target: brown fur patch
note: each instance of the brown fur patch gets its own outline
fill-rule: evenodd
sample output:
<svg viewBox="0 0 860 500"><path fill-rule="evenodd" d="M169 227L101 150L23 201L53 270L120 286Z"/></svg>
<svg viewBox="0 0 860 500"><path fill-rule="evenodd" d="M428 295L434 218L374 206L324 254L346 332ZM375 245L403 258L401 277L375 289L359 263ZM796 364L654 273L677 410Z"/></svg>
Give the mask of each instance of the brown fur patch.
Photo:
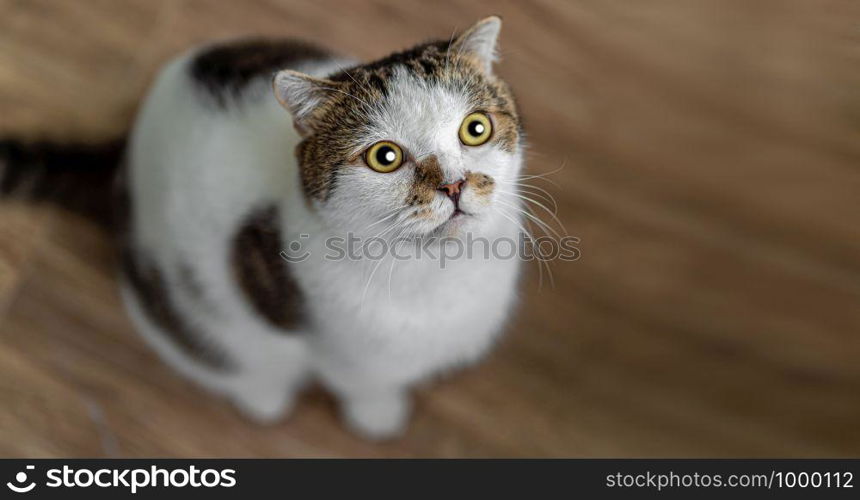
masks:
<svg viewBox="0 0 860 500"><path fill-rule="evenodd" d="M481 173L475 173L470 171L466 173L466 185L471 187L475 194L479 196L487 196L494 190L495 182L493 178L488 175Z"/></svg>
<svg viewBox="0 0 860 500"><path fill-rule="evenodd" d="M432 155L415 164L413 183L406 200L409 205L416 205L429 203L435 198L437 189L443 184L444 180L443 172L436 156Z"/></svg>
<svg viewBox="0 0 860 500"><path fill-rule="evenodd" d="M420 209L414 210L411 215L414 217L424 219L428 219L432 216L433 212L428 208L422 208Z"/></svg>
<svg viewBox="0 0 860 500"><path fill-rule="evenodd" d="M268 206L251 213L234 238L231 259L234 276L239 286L254 309L275 327L285 330L294 330L301 325L303 318L303 297L298 286L290 274L287 264L281 256L282 244L278 209L273 206Z"/></svg>
<svg viewBox="0 0 860 500"><path fill-rule="evenodd" d="M251 38L219 44L205 50L195 57L189 68L190 75L196 83L215 99L220 106L226 106L230 99L239 96L250 82L258 78L270 78L275 71L293 67L302 62L329 58L333 56L328 50L300 40L286 39Z"/></svg>
<svg viewBox="0 0 860 500"><path fill-rule="evenodd" d="M145 254L126 248L122 256L123 272L129 285L134 292L145 313L154 324L188 357L211 369L219 371L235 371L236 365L226 353L193 327L176 309L170 291L167 287L160 270Z"/></svg>
<svg viewBox="0 0 860 500"><path fill-rule="evenodd" d="M519 121L516 117L512 117L509 113L502 111L492 113L494 124L494 129L493 136L491 140L497 143L501 149L509 153L514 153L519 145L520 135L520 126Z"/></svg>

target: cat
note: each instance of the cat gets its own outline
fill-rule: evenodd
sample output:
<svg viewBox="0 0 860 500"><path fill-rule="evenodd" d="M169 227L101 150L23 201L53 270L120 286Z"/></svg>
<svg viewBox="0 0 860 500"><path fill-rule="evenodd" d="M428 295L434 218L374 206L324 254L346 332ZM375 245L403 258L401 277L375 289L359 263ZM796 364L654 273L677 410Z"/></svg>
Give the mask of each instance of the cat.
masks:
<svg viewBox="0 0 860 500"><path fill-rule="evenodd" d="M254 39L224 42L193 49L166 64L149 90L128 137L122 167L115 181L114 224L121 255L121 295L136 329L172 367L205 388L230 400L241 412L261 423L285 418L306 382L317 381L336 396L346 425L369 439L391 438L404 432L411 410L410 389L424 380L479 361L496 341L516 303L520 259L455 258L444 265L425 254L403 259L331 259L332 243L348 237L393 244L402 256L422 247L437 250L467 236L516 239L521 230L515 184L524 164L524 133L511 89L494 72L501 19L490 16L451 39L429 42L369 63L356 62L300 40Z"/></svg>

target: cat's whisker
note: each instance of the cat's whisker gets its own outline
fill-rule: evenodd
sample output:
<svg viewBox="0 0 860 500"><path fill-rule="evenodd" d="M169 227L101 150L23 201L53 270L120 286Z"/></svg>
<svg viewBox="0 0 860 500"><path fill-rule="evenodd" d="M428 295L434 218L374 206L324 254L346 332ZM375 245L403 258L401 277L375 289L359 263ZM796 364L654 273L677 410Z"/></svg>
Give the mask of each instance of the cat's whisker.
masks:
<svg viewBox="0 0 860 500"><path fill-rule="evenodd" d="M391 301L392 278L393 276L394 268L398 259L394 256L397 252L401 245L408 243L407 241L403 240L395 243L391 257L392 262L389 270L388 281L388 292L389 304Z"/></svg>
<svg viewBox="0 0 860 500"><path fill-rule="evenodd" d="M508 193L526 201L539 205L550 214L562 230L567 234L567 229L557 216L558 212L558 204L553 196L545 190L528 185L516 184L508 184L515 187L513 188L518 192L512 193ZM551 204L553 208L552 211L541 203L525 195L529 195L536 196ZM528 190L530 188L534 188L540 190L536 192Z"/></svg>
<svg viewBox="0 0 860 500"><path fill-rule="evenodd" d="M362 308L363 306L365 297L375 275L378 270L386 259L386 255L390 247L386 246L386 251L376 264L373 269L364 288L361 299ZM396 238L400 236L406 228L404 226L400 226L392 239L396 242ZM389 302L391 298L391 269L389 272L388 290L389 296ZM389 231L397 225L391 225L385 232ZM392 255L391 257L393 262L395 260ZM374 237L375 238L382 237L380 236ZM392 268L394 264L392 261Z"/></svg>
<svg viewBox="0 0 860 500"><path fill-rule="evenodd" d="M544 266L540 259L538 259L539 280L538 287L539 292L543 289L544 277L543 278L544 270L543 272ZM538 247L532 234L533 230L531 224L526 220L526 224L529 229L530 240L529 241L533 250Z"/></svg>
<svg viewBox="0 0 860 500"><path fill-rule="evenodd" d="M552 236L559 240L563 238L561 234L557 232L554 228L544 221L539 217L528 207L526 207L523 213L527 218L535 222L542 230L547 236Z"/></svg>
<svg viewBox="0 0 860 500"><path fill-rule="evenodd" d="M523 200L525 203L538 205L541 209L549 214L553 218L553 222L559 226L559 235L563 234L567 234L566 229L561 221L546 207L544 205L523 196L512 193L509 193L513 196L515 196ZM538 217L531 209L528 205L523 205L528 212L533 216ZM545 224L549 225L548 223L544 222Z"/></svg>
<svg viewBox="0 0 860 500"><path fill-rule="evenodd" d="M376 235L368 239L368 241L375 239L382 239L382 237L393 229L398 228L398 225L399 227L401 221L397 220L391 224L384 230Z"/></svg>
<svg viewBox="0 0 860 500"><path fill-rule="evenodd" d="M552 211L547 207L543 204L531 198L518 193L511 192L505 191L500 191L510 195L515 196L523 200L531 203L536 205L541 208L545 211L552 217L556 224L560 227L564 234L568 233L562 221L558 218L557 213Z"/></svg>
<svg viewBox="0 0 860 500"><path fill-rule="evenodd" d="M542 193L546 198L550 199L555 203L555 198L550 192L545 189L535 185L520 181L515 181L511 182L505 182L504 184L516 187L522 189L528 189L536 191Z"/></svg>
<svg viewBox="0 0 860 500"><path fill-rule="evenodd" d="M384 255L376 264L373 269L363 290L360 302L361 306L363 307L366 295L368 291L374 276L376 272L381 265L384 260Z"/></svg>
<svg viewBox="0 0 860 500"><path fill-rule="evenodd" d="M499 200L495 201L504 206L511 208L520 213L537 224L538 226L546 236L552 236L560 240L562 237L557 231L531 212L527 207L523 208L512 205Z"/></svg>
<svg viewBox="0 0 860 500"><path fill-rule="evenodd" d="M545 191L533 190L530 188L521 186L520 191L526 194L538 197L543 200L552 205L553 211L556 214L558 214L559 208L558 203L555 198L555 197Z"/></svg>
<svg viewBox="0 0 860 500"><path fill-rule="evenodd" d="M566 160L557 168L551 171L543 173L537 174L525 174L514 176L514 181L519 183L524 181L531 180L538 180L548 182L554 186L558 187L558 183L549 177L562 171L566 166Z"/></svg>
<svg viewBox="0 0 860 500"><path fill-rule="evenodd" d="M397 226L397 221L395 221L395 222L389 225L382 231L373 236L369 237L366 241L369 242L373 240L380 239L382 239L382 236L387 233L393 229Z"/></svg>
<svg viewBox="0 0 860 500"><path fill-rule="evenodd" d="M373 223L365 227L365 230L368 230L373 227L399 214L400 210L409 205L403 205L392 210L380 219Z"/></svg>
<svg viewBox="0 0 860 500"><path fill-rule="evenodd" d="M558 173L563 170L566 166L566 161L563 161L561 165L557 168L551 171L539 174L529 174L519 175L516 177L520 179L535 178L545 178L549 176L554 175Z"/></svg>
<svg viewBox="0 0 860 500"><path fill-rule="evenodd" d="M539 244L533 239L531 242L533 251L535 254L538 261L539 275L539 290L542 290L544 281L542 269L546 268L546 272L551 288L554 289L555 285L554 278L551 267L548 261L544 259L543 251ZM530 222L526 219L526 223L530 229L532 226Z"/></svg>
<svg viewBox="0 0 860 500"><path fill-rule="evenodd" d="M554 180L547 177L547 175L539 174L530 175L519 177L514 178L521 181L528 180L542 180L553 184L554 185L558 185Z"/></svg>
<svg viewBox="0 0 860 500"><path fill-rule="evenodd" d="M551 286L554 288L554 278L549 263L542 258L543 256L542 252L539 246L536 242L531 229L527 229L520 223L516 221L513 217L506 213L503 209L499 208L498 210L501 215L510 221L519 228L528 239L528 242L532 245L532 249L539 254L538 262L539 278L539 290L542 289L544 279L543 276L543 268L546 267ZM526 220L526 224L531 228L531 224Z"/></svg>
<svg viewBox="0 0 860 500"><path fill-rule="evenodd" d="M371 237L369 239L379 238L386 233L399 224L404 222L401 219L395 220L382 231ZM371 227L393 217L398 215L402 215L401 210L408 205L404 205L394 210L394 213L387 215L380 220L374 223L369 227Z"/></svg>
<svg viewBox="0 0 860 500"><path fill-rule="evenodd" d="M543 194L543 196L552 200L553 204L557 206L554 196L548 191L540 187L522 182L514 182L509 185L515 186L520 189L527 189L536 191Z"/></svg>
<svg viewBox="0 0 860 500"><path fill-rule="evenodd" d="M511 222L526 236L527 240L531 242L533 239L531 232L524 227L519 221L517 221L515 217L509 214L502 209L498 207L498 213Z"/></svg>
<svg viewBox="0 0 860 500"><path fill-rule="evenodd" d="M537 197L543 202L548 203L552 208L552 212L557 215L558 213L558 207L557 203L554 198L550 197L545 194L538 191L533 191L523 187L519 187L517 190L517 194L523 194Z"/></svg>
<svg viewBox="0 0 860 500"><path fill-rule="evenodd" d="M543 202L550 204L553 208L549 210L554 214L558 214L558 207L553 198L548 198L546 195L539 192L531 191L521 187L511 186L515 189L511 191L499 189L500 193L511 195L530 201L537 202L537 200L534 200L525 195L535 196Z"/></svg>

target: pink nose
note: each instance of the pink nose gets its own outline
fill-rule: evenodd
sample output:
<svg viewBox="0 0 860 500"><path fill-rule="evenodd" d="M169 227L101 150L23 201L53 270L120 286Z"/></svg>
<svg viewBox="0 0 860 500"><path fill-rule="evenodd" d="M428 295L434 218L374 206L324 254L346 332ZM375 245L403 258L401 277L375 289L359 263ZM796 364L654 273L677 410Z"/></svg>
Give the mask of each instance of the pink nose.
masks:
<svg viewBox="0 0 860 500"><path fill-rule="evenodd" d="M443 192L451 199L456 203L458 202L460 194L462 187L465 183L465 179L461 179L451 183L444 184L438 187L438 190Z"/></svg>

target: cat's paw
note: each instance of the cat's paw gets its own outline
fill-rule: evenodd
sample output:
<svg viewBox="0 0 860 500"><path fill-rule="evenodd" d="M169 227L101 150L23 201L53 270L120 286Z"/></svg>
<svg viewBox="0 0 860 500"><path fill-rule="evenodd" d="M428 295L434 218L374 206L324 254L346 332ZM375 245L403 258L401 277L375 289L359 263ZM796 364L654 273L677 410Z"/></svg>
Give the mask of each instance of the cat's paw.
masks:
<svg viewBox="0 0 860 500"><path fill-rule="evenodd" d="M352 398L343 402L343 416L349 428L364 438L375 440L391 439L400 436L405 430L409 417L411 408L410 399L406 395L399 393L394 393L383 396Z"/></svg>
<svg viewBox="0 0 860 500"><path fill-rule="evenodd" d="M242 415L256 423L266 425L273 424L287 417L292 410L294 400L293 395L285 392L244 392L232 396L232 402Z"/></svg>

